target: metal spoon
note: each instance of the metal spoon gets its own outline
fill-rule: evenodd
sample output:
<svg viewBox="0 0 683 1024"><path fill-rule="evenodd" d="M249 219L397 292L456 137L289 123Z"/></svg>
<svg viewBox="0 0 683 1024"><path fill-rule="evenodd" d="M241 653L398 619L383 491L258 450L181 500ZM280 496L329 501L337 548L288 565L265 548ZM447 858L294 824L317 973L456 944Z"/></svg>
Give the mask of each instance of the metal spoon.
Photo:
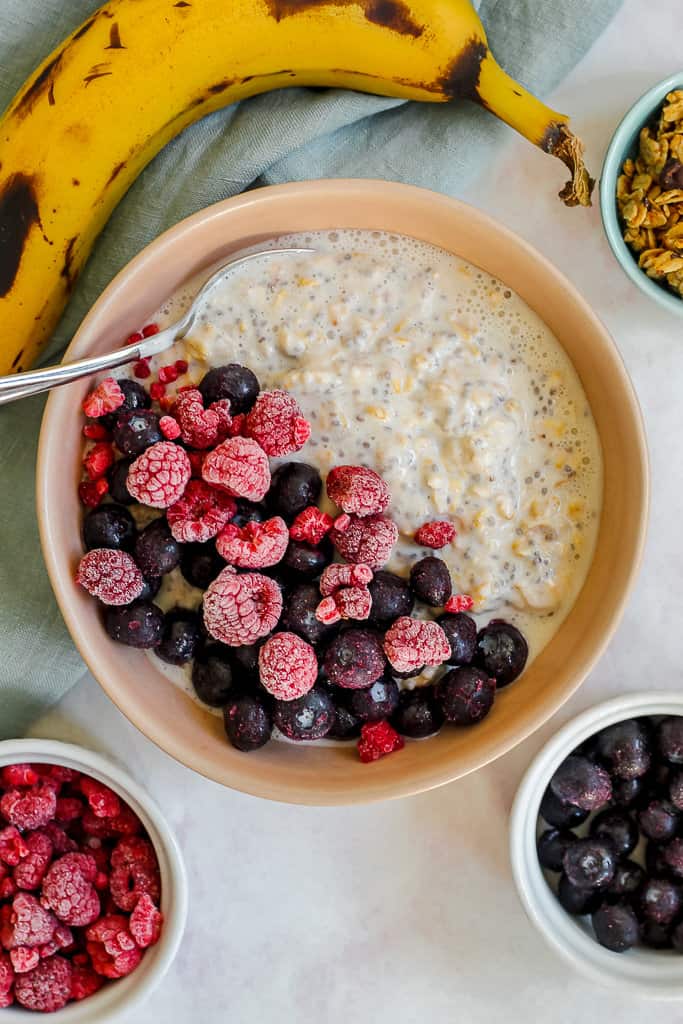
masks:
<svg viewBox="0 0 683 1024"><path fill-rule="evenodd" d="M194 325L199 308L206 297L216 286L223 282L232 271L248 263L275 256L311 254L315 249L305 248L283 248L260 251L232 259L216 270L198 292L189 309L179 321L154 335L109 353L40 369L0 377L0 405L4 404L72 382L83 377L161 353L186 336Z"/></svg>

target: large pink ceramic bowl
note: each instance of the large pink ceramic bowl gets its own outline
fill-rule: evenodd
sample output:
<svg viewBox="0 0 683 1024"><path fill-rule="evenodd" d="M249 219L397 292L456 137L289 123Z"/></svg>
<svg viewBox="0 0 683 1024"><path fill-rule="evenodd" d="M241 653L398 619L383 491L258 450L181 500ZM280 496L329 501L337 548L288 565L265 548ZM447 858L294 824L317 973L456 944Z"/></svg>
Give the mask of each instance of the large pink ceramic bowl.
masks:
<svg viewBox="0 0 683 1024"><path fill-rule="evenodd" d="M67 354L67 359L110 350L150 316L168 295L188 277L231 252L262 239L293 231L340 228L384 229L413 236L458 254L506 282L541 316L563 344L580 375L599 430L604 456L605 494L597 551L586 583L570 615L543 652L515 685L502 693L492 714L474 729L445 728L435 739L407 745L402 752L369 766L358 762L354 744L316 747L271 743L257 753L241 754L225 742L220 719L209 714L171 684L143 653L112 643L102 627L96 602L73 583L74 569L82 552L80 534L81 510L77 496L82 450L78 406L88 387L88 381L55 391L48 402L42 428L38 469L38 511L44 555L57 599L71 634L90 669L112 700L145 735L181 762L223 785L272 799L311 804L353 803L406 795L443 784L476 769L504 753L547 720L577 688L605 648L619 620L640 562L648 508L647 456L639 408L619 354L604 327L566 279L526 243L477 210L436 193L380 181L332 180L265 188L213 206L182 222L151 244L118 275L86 317Z"/></svg>

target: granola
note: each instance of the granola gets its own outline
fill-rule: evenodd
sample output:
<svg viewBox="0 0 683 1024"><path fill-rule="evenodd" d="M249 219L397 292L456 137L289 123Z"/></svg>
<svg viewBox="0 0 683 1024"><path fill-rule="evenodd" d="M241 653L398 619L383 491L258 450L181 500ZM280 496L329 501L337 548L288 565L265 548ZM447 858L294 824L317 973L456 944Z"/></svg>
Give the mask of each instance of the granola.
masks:
<svg viewBox="0 0 683 1024"><path fill-rule="evenodd" d="M638 265L649 277L662 282L683 298L683 90L676 90L668 94L656 122L643 128L640 133L637 158L627 159L617 183L617 204L622 221L624 240L638 257Z"/></svg>

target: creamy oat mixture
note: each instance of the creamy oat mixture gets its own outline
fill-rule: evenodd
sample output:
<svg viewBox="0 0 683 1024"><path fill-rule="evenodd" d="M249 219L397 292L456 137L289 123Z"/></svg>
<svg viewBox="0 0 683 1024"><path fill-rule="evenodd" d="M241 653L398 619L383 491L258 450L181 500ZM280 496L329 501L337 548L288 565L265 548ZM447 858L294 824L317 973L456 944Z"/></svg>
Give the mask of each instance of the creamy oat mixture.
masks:
<svg viewBox="0 0 683 1024"><path fill-rule="evenodd" d="M532 659L546 644L572 606L590 565L599 523L602 484L600 442L582 386L564 350L536 314L505 285L471 265L427 244L378 232L342 231L282 237L269 245L309 245L317 251L311 255L279 257L237 271L207 301L198 324L187 339L152 362L153 370L177 357L189 360L189 372L179 385L199 380L208 368L235 360L251 367L265 387L291 390L312 424L312 440L294 457L316 464L324 475L334 464L363 463L379 471L393 493L390 512L403 534L390 567L400 572L427 552L410 541L417 526L433 518L451 518L459 531L455 544L438 553L448 562L458 592L471 594L480 622L499 615L515 623L528 638ZM186 584L177 570L163 583L160 604L198 604L201 594ZM162 327L178 319L207 274L202 275L168 301L155 317ZM164 666L175 680L186 675Z"/></svg>

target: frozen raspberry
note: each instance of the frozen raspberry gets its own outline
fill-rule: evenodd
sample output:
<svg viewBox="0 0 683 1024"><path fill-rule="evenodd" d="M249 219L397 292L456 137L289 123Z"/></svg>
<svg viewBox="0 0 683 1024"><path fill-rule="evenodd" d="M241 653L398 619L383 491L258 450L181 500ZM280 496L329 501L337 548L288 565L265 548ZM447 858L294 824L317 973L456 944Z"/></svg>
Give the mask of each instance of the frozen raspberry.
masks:
<svg viewBox="0 0 683 1024"><path fill-rule="evenodd" d="M384 639L384 651L390 663L397 672L409 672L417 670L426 665L437 666L447 661L451 654L451 646L443 629L435 622L415 619L403 616L394 623L387 632Z"/></svg>
<svg viewBox="0 0 683 1024"><path fill-rule="evenodd" d="M276 626L282 613L283 600L281 590L275 581L259 573L245 573L238 575L232 566L227 566L209 586L204 596L203 609L204 623L210 635L221 642L231 646L251 645L258 639L268 635Z"/></svg>
<svg viewBox="0 0 683 1024"><path fill-rule="evenodd" d="M40 832L33 832L26 837L26 845L28 849L28 853L14 869L13 877L18 889L27 890L35 890L39 888L51 862L53 851L53 844L48 836Z"/></svg>
<svg viewBox="0 0 683 1024"><path fill-rule="evenodd" d="M309 438L311 430L310 425L305 419L297 402L290 394L282 390L274 390L260 393L254 405L247 415L245 426L246 436L252 438L259 443L268 456L280 457L300 450Z"/></svg>
<svg viewBox="0 0 683 1024"><path fill-rule="evenodd" d="M88 942L100 944L105 952L111 956L116 956L121 953L130 951L135 947L136 943L129 929L128 919L122 914L113 913L104 915L86 929L86 938Z"/></svg>
<svg viewBox="0 0 683 1024"><path fill-rule="evenodd" d="M90 809L86 809L81 820L82 829L86 835L100 839L105 838L112 838L123 835L134 835L141 830L141 823L133 811L127 805L122 805L120 812L116 817L104 818L98 818Z"/></svg>
<svg viewBox="0 0 683 1024"><path fill-rule="evenodd" d="M474 602L471 596L462 594L457 594L450 597L444 606L445 613L457 613L470 611L473 608Z"/></svg>
<svg viewBox="0 0 683 1024"><path fill-rule="evenodd" d="M118 383L113 377L106 377L86 398L81 405L85 415L91 418L97 418L118 409L125 402L125 395Z"/></svg>
<svg viewBox="0 0 683 1024"><path fill-rule="evenodd" d="M38 949L21 946L11 950L9 954L12 966L16 974L25 973L36 967L40 961L40 954Z"/></svg>
<svg viewBox="0 0 683 1024"><path fill-rule="evenodd" d="M56 917L39 903L35 896L25 892L20 892L14 898L6 920L3 920L0 930L0 940L5 949L11 950L20 946L34 947L43 945L51 941L58 925Z"/></svg>
<svg viewBox="0 0 683 1024"><path fill-rule="evenodd" d="M40 774L45 775L62 783L72 783L78 781L82 774L76 769L69 768L63 765L39 765L36 769Z"/></svg>
<svg viewBox="0 0 683 1024"><path fill-rule="evenodd" d="M163 916L149 895L144 894L138 901L130 917L129 924L130 931L138 947L146 948L156 943L159 938L163 921Z"/></svg>
<svg viewBox="0 0 683 1024"><path fill-rule="evenodd" d="M99 917L100 909L99 897L92 883L98 873L94 859L90 855L79 853L68 853L53 862L43 881L42 898L43 905L52 909L60 921L70 926L82 926L90 924Z"/></svg>
<svg viewBox="0 0 683 1024"><path fill-rule="evenodd" d="M168 441L162 441L154 444L143 452L131 465L127 475L126 485L131 496L141 503L156 508L166 508L179 500L182 496L191 475L191 464L186 452L180 446Z"/></svg>
<svg viewBox="0 0 683 1024"><path fill-rule="evenodd" d="M0 862L10 866L16 866L20 860L28 855L29 850L27 845L16 827L12 826L8 826L0 831Z"/></svg>
<svg viewBox="0 0 683 1024"><path fill-rule="evenodd" d="M147 379L151 374L151 370L148 358L144 358L134 362L132 369L134 376L139 379Z"/></svg>
<svg viewBox="0 0 683 1024"><path fill-rule="evenodd" d="M380 514L386 510L390 502L390 492L384 480L373 470L363 466L344 465L333 468L328 475L326 485L328 497L346 513L363 517Z"/></svg>
<svg viewBox="0 0 683 1024"><path fill-rule="evenodd" d="M84 808L82 801L76 797L61 797L57 799L56 813L55 815L57 822L68 823L73 822L82 816Z"/></svg>
<svg viewBox="0 0 683 1024"><path fill-rule="evenodd" d="M184 443L193 448L200 449L206 449L211 447L217 442L221 426L226 429L227 425L225 413L219 414L216 410L204 408L204 398L198 389L190 388L179 393L173 411L181 429L181 436ZM227 419L231 419L227 413Z"/></svg>
<svg viewBox="0 0 683 1024"><path fill-rule="evenodd" d="M297 515L290 528L290 536L293 540L306 542L314 546L319 544L332 528L334 521L330 515L323 512L315 506L309 506Z"/></svg>
<svg viewBox="0 0 683 1024"><path fill-rule="evenodd" d="M367 564L373 569L379 569L387 562L398 537L398 529L391 519L382 515L369 515L364 518L353 516L347 529L340 533L335 526L330 535L333 543L342 556L350 562Z"/></svg>
<svg viewBox="0 0 683 1024"><path fill-rule="evenodd" d="M78 487L78 493L80 501L87 507L93 508L98 507L109 489L109 484L107 479L101 478L94 481L85 481L80 483Z"/></svg>
<svg viewBox="0 0 683 1024"><path fill-rule="evenodd" d="M233 517L237 507L233 498L201 480L194 479L189 482L182 498L167 510L167 519L172 535L177 541L185 543L203 543L216 536Z"/></svg>
<svg viewBox="0 0 683 1024"><path fill-rule="evenodd" d="M212 403L209 407L209 411L218 416L218 441L221 442L230 436L235 436L232 431L232 425L233 419L230 410L231 403L229 399L223 399Z"/></svg>
<svg viewBox="0 0 683 1024"><path fill-rule="evenodd" d="M92 959L92 967L99 975L112 979L122 978L131 973L138 965L142 957L142 952L135 944L133 949L122 952L115 956L109 956L100 943L86 942L86 947Z"/></svg>
<svg viewBox="0 0 683 1024"><path fill-rule="evenodd" d="M292 632L279 632L265 642L259 653L259 670L260 680L265 689L277 699L289 701L301 697L313 688L318 674L318 662L313 647Z"/></svg>
<svg viewBox="0 0 683 1024"><path fill-rule="evenodd" d="M375 761L404 747L404 740L386 721L382 720L377 722L367 723L361 727L361 737L357 745L361 762L368 763Z"/></svg>
<svg viewBox="0 0 683 1024"><path fill-rule="evenodd" d="M103 424L98 422L91 422L84 424L82 432L84 437L90 440L97 441L111 441L111 434Z"/></svg>
<svg viewBox="0 0 683 1024"><path fill-rule="evenodd" d="M317 621L326 625L330 625L340 621L342 617L337 605L334 594L324 598L320 601L315 609L315 617Z"/></svg>
<svg viewBox="0 0 683 1024"><path fill-rule="evenodd" d="M76 851L77 847L77 843L55 822L49 822L40 830L49 837L53 845L55 853L60 854Z"/></svg>
<svg viewBox="0 0 683 1024"><path fill-rule="evenodd" d="M2 768L1 777L3 785L7 787L24 786L33 786L38 780L38 773L28 764L18 764L7 765Z"/></svg>
<svg viewBox="0 0 683 1024"><path fill-rule="evenodd" d="M346 513L342 513L333 520L333 529L338 533L342 533L346 532L351 524L351 516Z"/></svg>
<svg viewBox="0 0 683 1024"><path fill-rule="evenodd" d="M239 413L233 417L227 431L227 436L230 437L245 436L246 424L246 414L242 413Z"/></svg>
<svg viewBox="0 0 683 1024"><path fill-rule="evenodd" d="M17 894L17 887L13 877L7 876L0 881L0 900L10 900Z"/></svg>
<svg viewBox="0 0 683 1024"><path fill-rule="evenodd" d="M110 889L113 900L120 909L129 912L134 908L139 898L146 894L157 904L160 897L160 877L158 863L154 849L149 841L140 837L127 837L120 840L111 855Z"/></svg>
<svg viewBox="0 0 683 1024"><path fill-rule="evenodd" d="M60 956L54 956L39 962L34 969L25 974L17 976L15 983L15 996L18 1003L27 1009L43 1012L55 1012L65 1006L70 997L72 968L68 960Z"/></svg>
<svg viewBox="0 0 683 1024"><path fill-rule="evenodd" d="M0 993L7 993L14 983L14 974L9 956L5 953L0 953Z"/></svg>
<svg viewBox="0 0 683 1024"><path fill-rule="evenodd" d="M107 548L96 548L86 553L80 561L76 577L76 581L90 594L100 599L104 604L118 606L128 605L142 593L145 583L143 576L132 557L124 551Z"/></svg>
<svg viewBox="0 0 683 1024"><path fill-rule="evenodd" d="M365 586L352 586L354 587L343 588L335 593L334 598L341 616L342 620L368 620L371 611L372 601L369 589Z"/></svg>
<svg viewBox="0 0 683 1024"><path fill-rule="evenodd" d="M36 786L27 791L21 791L14 789L8 790L0 800L0 811L6 820L11 824L22 830L39 828L53 819L56 807L56 795L54 789L48 785L46 781L41 780Z"/></svg>
<svg viewBox="0 0 683 1024"><path fill-rule="evenodd" d="M242 568L258 569L275 565L282 560L289 543L289 533L285 521L280 517L274 517L263 522L249 521L242 527L229 523L223 528L216 541L216 550L229 564Z"/></svg>
<svg viewBox="0 0 683 1024"><path fill-rule="evenodd" d="M332 594L344 587L360 586L369 584L373 578L373 571L369 566L362 563L350 564L333 563L325 568L320 579L320 595L327 596Z"/></svg>
<svg viewBox="0 0 683 1024"><path fill-rule="evenodd" d="M99 442L92 446L83 459L83 464L89 479L93 481L105 476L109 468L113 465L115 458L113 447L109 442Z"/></svg>
<svg viewBox="0 0 683 1024"><path fill-rule="evenodd" d="M201 479L202 475L202 468L206 452L191 450L187 452L191 467L191 477L194 479Z"/></svg>
<svg viewBox="0 0 683 1024"><path fill-rule="evenodd" d="M121 802L119 798L109 787L90 777L83 776L80 781L81 792L85 795L92 810L98 818L109 818L117 816L121 811Z"/></svg>
<svg viewBox="0 0 683 1024"><path fill-rule="evenodd" d="M92 995L101 988L104 983L101 976L96 973L90 966L73 963L72 969L70 999L79 1001Z"/></svg>
<svg viewBox="0 0 683 1024"><path fill-rule="evenodd" d="M165 415L160 418L159 423L159 428L164 437L168 440L176 440L181 434L181 429L179 424L175 418L169 415Z"/></svg>
<svg viewBox="0 0 683 1024"><path fill-rule="evenodd" d="M424 524L415 532L415 540L417 544L434 549L440 549L452 543L456 536L456 530L453 524L447 521L432 521Z"/></svg>
<svg viewBox="0 0 683 1024"><path fill-rule="evenodd" d="M202 468L202 476L206 482L222 487L231 495L246 498L252 501L261 501L270 487L271 477L267 454L254 439L243 437L227 438L205 457Z"/></svg>

